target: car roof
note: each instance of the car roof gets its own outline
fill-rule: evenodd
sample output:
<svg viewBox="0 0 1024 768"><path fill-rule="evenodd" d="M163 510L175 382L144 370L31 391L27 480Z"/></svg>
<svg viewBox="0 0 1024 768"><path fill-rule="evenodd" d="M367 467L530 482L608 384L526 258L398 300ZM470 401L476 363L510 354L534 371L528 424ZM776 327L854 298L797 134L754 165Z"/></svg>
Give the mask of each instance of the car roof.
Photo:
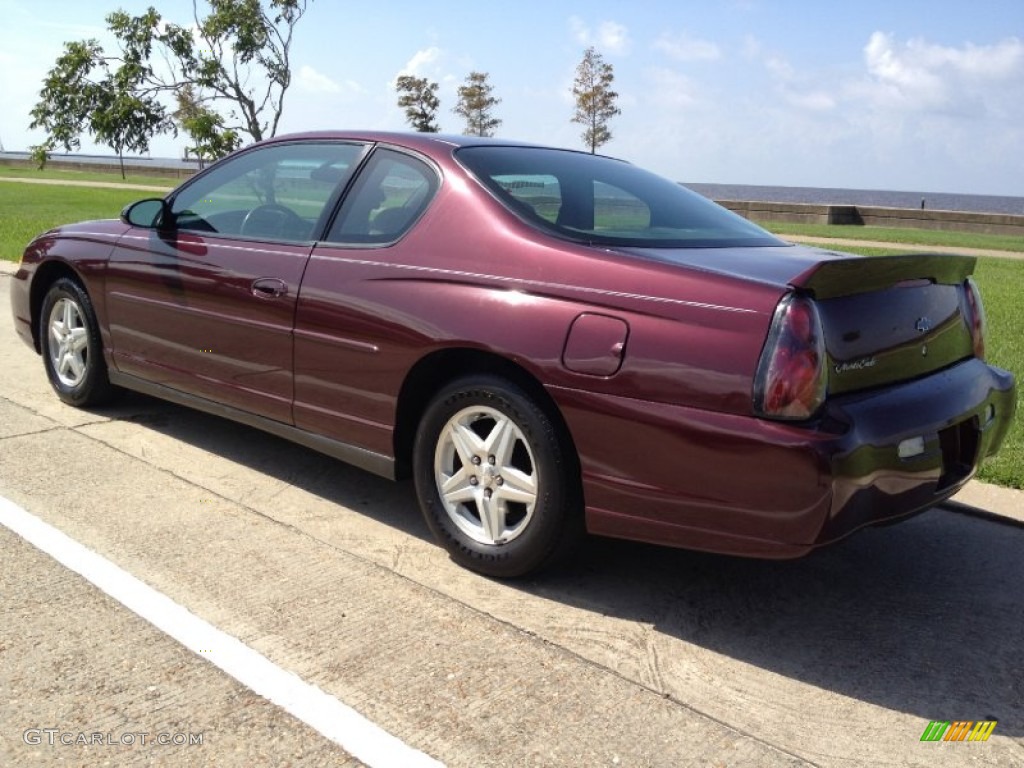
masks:
<svg viewBox="0 0 1024 768"><path fill-rule="evenodd" d="M450 150L470 146L499 146L544 147L540 144L497 138L469 136L452 134L368 130L322 130L280 135L260 143L267 144L286 141L335 140L347 140L386 143L425 150L446 148Z"/></svg>

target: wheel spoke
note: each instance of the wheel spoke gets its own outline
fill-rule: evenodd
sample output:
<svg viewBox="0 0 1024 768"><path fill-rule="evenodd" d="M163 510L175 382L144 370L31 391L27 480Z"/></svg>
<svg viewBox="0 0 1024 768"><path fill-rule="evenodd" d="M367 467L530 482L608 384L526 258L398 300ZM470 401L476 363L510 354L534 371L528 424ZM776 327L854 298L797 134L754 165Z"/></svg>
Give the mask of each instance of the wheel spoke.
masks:
<svg viewBox="0 0 1024 768"><path fill-rule="evenodd" d="M63 340L67 333L66 327L63 321L59 318L54 316L51 320L50 328L51 338L58 343Z"/></svg>
<svg viewBox="0 0 1024 768"><path fill-rule="evenodd" d="M88 340L86 329L83 327L78 327L71 330L69 343L71 351L77 354L85 350L87 346Z"/></svg>
<svg viewBox="0 0 1024 768"><path fill-rule="evenodd" d="M68 365L72 371L73 377L76 383L83 376L85 369L84 361L80 356L69 350L66 354Z"/></svg>
<svg viewBox="0 0 1024 768"><path fill-rule="evenodd" d="M448 429L448 435L461 461L464 466L471 464L473 457L480 452L481 446L480 438L466 425L462 423L451 423Z"/></svg>
<svg viewBox="0 0 1024 768"><path fill-rule="evenodd" d="M70 332L75 327L76 313L74 305L71 301L65 300L63 306L63 324L66 332Z"/></svg>
<svg viewBox="0 0 1024 768"><path fill-rule="evenodd" d="M461 468L445 480L441 488L441 494L445 501L451 504L457 504L474 500L476 488L470 483L471 471L465 463Z"/></svg>
<svg viewBox="0 0 1024 768"><path fill-rule="evenodd" d="M477 504L484 535L491 543L499 543L504 541L506 532L505 523L507 507L499 497L495 496L488 498L486 494L481 493L477 500Z"/></svg>
<svg viewBox="0 0 1024 768"><path fill-rule="evenodd" d="M67 384L73 385L75 380L74 379L72 367L72 356L67 352L63 352L59 355L58 362L58 372Z"/></svg>
<svg viewBox="0 0 1024 768"><path fill-rule="evenodd" d="M537 492L536 478L512 467L504 466L501 471L501 477L504 483L495 489L495 493L500 496L503 500L531 505L536 502Z"/></svg>
<svg viewBox="0 0 1024 768"><path fill-rule="evenodd" d="M516 440L516 427L509 418L502 418L497 420L487 437L483 447L487 454L494 456L498 466L504 467L510 463Z"/></svg>

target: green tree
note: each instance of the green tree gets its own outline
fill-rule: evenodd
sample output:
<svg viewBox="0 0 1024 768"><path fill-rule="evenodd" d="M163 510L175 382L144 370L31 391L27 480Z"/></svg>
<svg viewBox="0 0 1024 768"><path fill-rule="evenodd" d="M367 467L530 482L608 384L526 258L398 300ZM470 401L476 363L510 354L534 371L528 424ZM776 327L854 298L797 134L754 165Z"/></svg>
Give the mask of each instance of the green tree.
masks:
<svg viewBox="0 0 1024 768"><path fill-rule="evenodd" d="M146 152L153 135L171 128L171 121L164 108L153 95L140 90L141 70L131 62L122 62L115 69L95 40L66 43L63 53L49 73L40 94L41 99L31 112L31 128L43 128L47 133L47 140L33 148L33 156L42 166L54 148L61 146L68 152L78 148L82 133L91 134L96 141L110 147L118 156L122 177L125 176L123 157L125 151Z"/></svg>
<svg viewBox="0 0 1024 768"><path fill-rule="evenodd" d="M206 159L215 160L228 154L240 146L241 140L236 130L224 128L224 117L201 104L196 96L193 87L187 87L178 91L175 95L178 107L173 114L174 118L184 131L192 138L193 145L185 151L194 155L199 160L199 167L203 169Z"/></svg>
<svg viewBox="0 0 1024 768"><path fill-rule="evenodd" d="M435 133L440 130L436 121L436 117L440 102L437 93L439 87L438 83L410 75L401 75L396 82L396 89L399 94L398 106L405 110L406 118L412 128L418 132Z"/></svg>
<svg viewBox="0 0 1024 768"><path fill-rule="evenodd" d="M464 118L466 122L464 134L485 137L494 136L494 130L502 123L501 119L493 117L492 110L501 100L493 96L493 86L488 82L489 74L473 71L467 76L465 85L458 87L458 102L453 111Z"/></svg>
<svg viewBox="0 0 1024 768"><path fill-rule="evenodd" d="M114 85L121 97L107 106L110 115L130 116L134 128L122 146L132 150L145 145L156 132L174 130L163 104L169 99L182 109L182 99L202 112L187 111L191 127L181 126L209 151L238 146L240 133L256 141L276 135L291 77L290 53L295 27L306 12L309 0L206 0L207 14L201 16L198 0L193 0L193 20L184 25L166 22L153 7L135 17L120 9L105 17L119 51L107 55L95 40L66 44L65 53L48 75L40 100L33 112L33 127L43 127L49 132L40 154L55 146L77 147L81 133L116 132L112 121L96 126L85 116L102 103L98 92L83 85ZM138 141L140 129L151 131L143 145ZM96 79L95 71L113 79Z"/></svg>
<svg viewBox="0 0 1024 768"><path fill-rule="evenodd" d="M622 112L616 105L618 94L610 88L614 80L613 67L605 61L592 45L585 51L583 59L577 67L573 90L576 107L572 122L586 126L581 136L585 145L589 146L591 153L596 153L596 149L606 143L613 137L608 127L608 120Z"/></svg>
<svg viewBox="0 0 1024 768"><path fill-rule="evenodd" d="M133 17L121 10L106 18L125 54L149 62L154 47L171 66L169 75L151 66L148 70L152 87L177 92L188 86L195 88L197 102L224 104L233 123L224 128L246 134L255 142L276 135L291 77L290 54L295 28L307 10L308 0L207 0L209 14L200 18L197 0L193 0L193 25L162 24L161 16L151 8L141 16Z"/></svg>

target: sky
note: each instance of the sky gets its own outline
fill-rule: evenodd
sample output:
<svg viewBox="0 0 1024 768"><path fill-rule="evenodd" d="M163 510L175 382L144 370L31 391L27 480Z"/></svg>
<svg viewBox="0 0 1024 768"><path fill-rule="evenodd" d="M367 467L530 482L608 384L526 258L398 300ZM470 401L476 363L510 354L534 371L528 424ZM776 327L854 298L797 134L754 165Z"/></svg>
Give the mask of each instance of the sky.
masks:
<svg viewBox="0 0 1024 768"><path fill-rule="evenodd" d="M439 83L441 130L458 134L464 123L453 111L457 89L471 70L487 72L500 103L495 109L500 137L582 149L581 126L571 123L573 74L586 47L593 45L614 69L620 114L609 123L614 138L600 150L682 182L827 187L1024 196L1024 0L860 0L856 2L737 0L655 2L440 0L435 2L314 0L296 29L292 53L293 84L288 93L279 133L328 128L406 130L393 87L400 73L427 77ZM43 80L67 41L94 38L111 48L103 17L118 6L136 15L153 4L169 22L191 23L192 0L123 0L119 5L75 0L0 0L0 142L6 150L23 150L45 138L27 126ZM159 136L150 146L153 157L180 157L187 139ZM85 137L82 151L98 151Z"/></svg>

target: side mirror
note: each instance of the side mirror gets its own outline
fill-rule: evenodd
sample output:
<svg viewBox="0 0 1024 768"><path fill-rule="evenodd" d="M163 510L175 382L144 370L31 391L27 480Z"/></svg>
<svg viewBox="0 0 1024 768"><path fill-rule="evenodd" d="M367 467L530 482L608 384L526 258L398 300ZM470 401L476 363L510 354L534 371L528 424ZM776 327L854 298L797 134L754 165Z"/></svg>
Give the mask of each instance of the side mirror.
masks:
<svg viewBox="0 0 1024 768"><path fill-rule="evenodd" d="M138 201L125 207L120 214L121 221L132 226L150 229L158 228L166 225L170 218L167 214L168 208L165 200L160 198L153 198Z"/></svg>

